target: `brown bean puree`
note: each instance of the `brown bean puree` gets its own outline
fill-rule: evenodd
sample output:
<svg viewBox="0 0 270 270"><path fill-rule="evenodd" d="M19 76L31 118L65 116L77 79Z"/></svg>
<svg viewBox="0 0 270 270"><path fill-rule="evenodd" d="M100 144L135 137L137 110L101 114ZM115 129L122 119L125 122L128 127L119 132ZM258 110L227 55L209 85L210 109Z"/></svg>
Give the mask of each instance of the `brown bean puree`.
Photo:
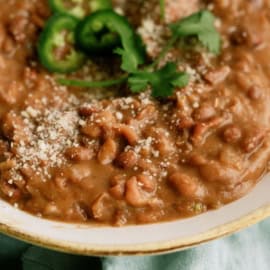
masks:
<svg viewBox="0 0 270 270"><path fill-rule="evenodd" d="M45 218L76 222L97 222L116 225L151 223L191 216L216 208L237 199L247 193L266 172L270 149L269 131L270 109L270 5L268 0L224 0L202 1L166 0L166 21L171 22L204 8L211 10L217 17L216 26L223 38L222 53L217 57L202 50L174 49L167 54L166 59L176 61L180 69L187 71L191 77L189 85L183 89L177 89L172 97L161 100L155 99L147 92L132 96L127 89L119 88L89 90L64 87L57 84L54 75L45 71L38 62L36 54L36 44L38 36L50 13L47 0L0 0L0 194L2 198L20 209ZM160 21L158 1L120 1L114 0L115 9L127 16L145 42L149 56L155 58L166 38L165 25ZM118 70L114 66L114 60L95 59L88 62L76 75L81 78L104 79L111 77Z"/></svg>

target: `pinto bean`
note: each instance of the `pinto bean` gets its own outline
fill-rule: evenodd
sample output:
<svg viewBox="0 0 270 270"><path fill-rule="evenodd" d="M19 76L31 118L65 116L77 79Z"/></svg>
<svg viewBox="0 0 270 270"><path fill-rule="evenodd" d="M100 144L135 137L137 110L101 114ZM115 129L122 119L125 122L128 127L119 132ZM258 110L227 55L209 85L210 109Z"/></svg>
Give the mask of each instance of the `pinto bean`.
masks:
<svg viewBox="0 0 270 270"><path fill-rule="evenodd" d="M22 176L26 179L33 179L31 178L35 177L36 174L34 169L29 166L24 166L19 169Z"/></svg>
<svg viewBox="0 0 270 270"><path fill-rule="evenodd" d="M16 166L16 161L14 160L7 160L0 163L0 172L3 171L8 170Z"/></svg>
<svg viewBox="0 0 270 270"><path fill-rule="evenodd" d="M149 209L149 210L141 212L136 213L136 222L144 224L157 222L161 220L164 215L164 211L163 211L160 209Z"/></svg>
<svg viewBox="0 0 270 270"><path fill-rule="evenodd" d="M119 200L124 198L125 188L126 176L122 175L116 175L113 177L112 177L110 181L111 187L109 190L110 195L111 195L115 198Z"/></svg>
<svg viewBox="0 0 270 270"><path fill-rule="evenodd" d="M5 136L9 139L14 141L15 142L23 142L21 141L27 142L29 139L29 137L27 133L27 130L22 118L13 112L10 112L4 116L2 124L2 129Z"/></svg>
<svg viewBox="0 0 270 270"><path fill-rule="evenodd" d="M159 170L157 166L154 164L152 163L154 162L149 162L149 160L143 159L138 159L138 161L137 166L143 170L143 171L147 171L153 174L157 174Z"/></svg>
<svg viewBox="0 0 270 270"><path fill-rule="evenodd" d="M198 198L202 198L204 197L206 192L204 187L202 185L197 178L193 177L181 172L177 172L173 174L168 178L169 183L170 183L175 187L178 192L188 198L192 198L193 199Z"/></svg>
<svg viewBox="0 0 270 270"><path fill-rule="evenodd" d="M135 166L137 162L138 158L136 153L132 150L127 150L129 151L122 152L117 158L117 164L122 167L125 168L131 168Z"/></svg>
<svg viewBox="0 0 270 270"><path fill-rule="evenodd" d="M73 216L75 220L83 221L87 221L87 220L89 216L89 212L88 208L86 204L82 202L75 202L73 205L72 210L73 208Z"/></svg>
<svg viewBox="0 0 270 270"><path fill-rule="evenodd" d="M127 225L128 220L128 216L130 215L129 211L125 208L125 206L120 209L117 209L115 213L114 224L113 222L114 226L116 226L120 227L125 225L126 223Z"/></svg>
<svg viewBox="0 0 270 270"><path fill-rule="evenodd" d="M227 126L224 131L223 136L224 141L228 143L234 143L240 140L242 136L242 132L240 128L235 125L232 124L232 125Z"/></svg>
<svg viewBox="0 0 270 270"><path fill-rule="evenodd" d="M215 116L216 112L215 108L209 104L203 104L197 109L195 111L193 115L195 121L204 121L208 120L213 117Z"/></svg>
<svg viewBox="0 0 270 270"><path fill-rule="evenodd" d="M225 164L225 166L228 166L237 170L241 170L243 168L244 162L242 154L241 155L240 151L235 150L233 147L229 146L227 146L222 149L219 156L219 161L220 159L221 164Z"/></svg>
<svg viewBox="0 0 270 270"><path fill-rule="evenodd" d="M93 203L91 207L91 211L94 219L101 221L107 221L107 222L112 220L114 216L115 212L115 207L113 201L111 197L108 193L102 193L101 195L97 197L97 198Z"/></svg>
<svg viewBox="0 0 270 270"><path fill-rule="evenodd" d="M111 126L116 123L116 119L112 112L108 111L100 111L100 112L96 114L96 120L97 118L96 122L102 127L103 126Z"/></svg>
<svg viewBox="0 0 270 270"><path fill-rule="evenodd" d="M215 0L213 1L215 4L216 5L222 9L228 8L230 5L232 1L230 0Z"/></svg>
<svg viewBox="0 0 270 270"><path fill-rule="evenodd" d="M58 176L54 178L54 181L57 187L61 190L65 190L67 188L67 184L68 180L66 177L60 176Z"/></svg>
<svg viewBox="0 0 270 270"><path fill-rule="evenodd" d="M110 183L112 187L113 186L126 181L126 175L124 174L118 174L114 176L110 179Z"/></svg>
<svg viewBox="0 0 270 270"><path fill-rule="evenodd" d="M36 82L38 79L38 75L37 71L32 68L28 67L27 66L24 70L24 79L29 82L29 81L34 82Z"/></svg>
<svg viewBox="0 0 270 270"><path fill-rule="evenodd" d="M48 216L52 216L57 217L61 214L61 210L59 209L58 205L53 202L49 202L51 203L48 203L45 207L43 211L44 215Z"/></svg>
<svg viewBox="0 0 270 270"><path fill-rule="evenodd" d="M154 143L155 147L159 152L162 155L166 155L170 153L173 153L175 149L172 139L168 136L170 134L164 129L160 128L159 130L158 128L153 136L155 139Z"/></svg>
<svg viewBox="0 0 270 270"><path fill-rule="evenodd" d="M90 168L87 164L79 163L77 164L75 164L70 167L69 168L67 171L67 176L72 182L77 183L81 182L84 179L88 177L92 174L91 167Z"/></svg>
<svg viewBox="0 0 270 270"><path fill-rule="evenodd" d="M0 162L4 161L6 157L7 157L9 152L7 151L9 150L8 143L7 143L4 141L0 140Z"/></svg>
<svg viewBox="0 0 270 270"><path fill-rule="evenodd" d="M31 22L36 26L39 28L43 28L45 24L45 19L41 17L36 14L33 14L31 17Z"/></svg>
<svg viewBox="0 0 270 270"><path fill-rule="evenodd" d="M247 43L248 39L248 34L245 28L244 30L242 27L238 27L236 30L231 33L230 40L232 44L236 46L245 45Z"/></svg>
<svg viewBox="0 0 270 270"><path fill-rule="evenodd" d="M103 145L102 145L98 154L98 159L101 164L106 165L111 163L115 160L117 156L117 152L118 148L117 144L113 139L109 138L110 139L107 139Z"/></svg>
<svg viewBox="0 0 270 270"><path fill-rule="evenodd" d="M87 220L89 216L89 212L88 207L84 202L77 201L73 203L72 203L71 207L67 210L65 214L68 220L76 221L79 222L83 222L87 221Z"/></svg>
<svg viewBox="0 0 270 270"><path fill-rule="evenodd" d="M14 185L10 184L5 181L1 181L0 184L0 188L3 193L4 194L11 199L16 201L20 199L22 195L21 190L20 192L19 188Z"/></svg>
<svg viewBox="0 0 270 270"><path fill-rule="evenodd" d="M167 23L171 23L177 21L182 18L187 16L199 10L199 1L197 0L188 0L190 1L182 0L173 0L175 1L166 0L165 18Z"/></svg>
<svg viewBox="0 0 270 270"><path fill-rule="evenodd" d="M71 147L66 150L65 154L70 160L79 161L88 161L92 159L94 154L92 150L85 147Z"/></svg>
<svg viewBox="0 0 270 270"><path fill-rule="evenodd" d="M204 123L199 123L195 125L193 130L193 134L192 135L191 140L194 145L199 145L199 144L203 143L204 139L204 137L206 134L208 130L208 126Z"/></svg>
<svg viewBox="0 0 270 270"><path fill-rule="evenodd" d="M179 118L179 122L177 126L179 129L180 130L184 129L188 129L192 127L194 124L194 120L189 116L183 116Z"/></svg>
<svg viewBox="0 0 270 270"><path fill-rule="evenodd" d="M10 54L16 50L16 46L17 46L15 42L11 37L7 36L3 42L2 45L2 49L4 53L9 54Z"/></svg>
<svg viewBox="0 0 270 270"><path fill-rule="evenodd" d="M155 181L148 176L141 174L142 175L138 175L137 178L138 183L141 187L143 189L148 192L154 192L156 188L156 184Z"/></svg>
<svg viewBox="0 0 270 270"><path fill-rule="evenodd" d="M154 105L147 105L146 107L141 110L138 114L136 118L138 119L136 120L144 120L155 119L157 116L157 111Z"/></svg>
<svg viewBox="0 0 270 270"><path fill-rule="evenodd" d="M14 105L19 99L23 89L21 85L20 85L16 82L12 82L7 89L1 89L0 92L0 98L4 101L9 105Z"/></svg>
<svg viewBox="0 0 270 270"><path fill-rule="evenodd" d="M241 89L245 91L248 89L252 86L252 84L250 80L245 73L242 72L238 72L235 74L235 78L236 82L240 88Z"/></svg>
<svg viewBox="0 0 270 270"><path fill-rule="evenodd" d="M257 100L261 98L263 94L263 89L260 87L256 85L254 85L250 87L247 92L247 96L252 100Z"/></svg>
<svg viewBox="0 0 270 270"><path fill-rule="evenodd" d="M82 105L81 107L79 107L78 111L80 116L87 117L88 117L92 115L94 114L92 113L97 113L99 111L96 107L91 105L92 104L86 104Z"/></svg>
<svg viewBox="0 0 270 270"><path fill-rule="evenodd" d="M243 141L242 146L242 150L243 148L244 152L249 153L256 149L264 140L266 136L266 131L264 130L255 130L251 132L247 135Z"/></svg>
<svg viewBox="0 0 270 270"><path fill-rule="evenodd" d="M51 12L49 5L46 4L48 3L41 1L37 1L35 5L35 13L39 16L43 18L48 18L50 16Z"/></svg>
<svg viewBox="0 0 270 270"><path fill-rule="evenodd" d="M207 163L207 159L206 158L201 155L203 154L196 153L192 153L189 158L188 161L189 164L192 165L199 166Z"/></svg>
<svg viewBox="0 0 270 270"><path fill-rule="evenodd" d="M125 186L124 183L119 183L115 185L109 189L109 191L110 195L119 200L123 199L124 197L125 190Z"/></svg>
<svg viewBox="0 0 270 270"><path fill-rule="evenodd" d="M99 138L101 136L102 132L102 130L98 125L94 124L87 124L81 128L80 131L80 132L88 137L95 139L95 138Z"/></svg>
<svg viewBox="0 0 270 270"><path fill-rule="evenodd" d="M4 25L1 23L0 26L0 49L1 49L5 40L7 35Z"/></svg>
<svg viewBox="0 0 270 270"><path fill-rule="evenodd" d="M225 121L223 117L214 117L214 118L204 123L199 123L195 125L191 139L192 143L196 146L202 144L204 141L205 137L206 137L209 130L214 127L218 127L220 125Z"/></svg>
<svg viewBox="0 0 270 270"><path fill-rule="evenodd" d="M125 198L127 202L128 203L133 206L138 207L139 207L143 206L147 204L147 197L143 195L141 188L140 190L139 184L136 177L131 177L126 183L126 187Z"/></svg>
<svg viewBox="0 0 270 270"><path fill-rule="evenodd" d="M219 162L212 160L205 164L199 167L200 175L207 181L220 183L226 185L234 184L241 180L240 173L240 171L234 168L227 166L221 165Z"/></svg>
<svg viewBox="0 0 270 270"><path fill-rule="evenodd" d="M88 119L86 125L84 125L81 129L81 133L89 137L94 138L100 138L101 136L106 138L112 136L113 136L113 126L115 125L116 121L115 117L114 116L111 112L107 111L101 111L95 112L97 113L91 112L96 109L91 107L90 108L86 107L82 107L79 111L80 114L84 114L87 115L89 108L91 115L92 115L90 119Z"/></svg>
<svg viewBox="0 0 270 270"><path fill-rule="evenodd" d="M24 16L17 16L10 21L9 27L9 31L12 35L15 41L20 42L24 42L27 36L25 32L26 32L25 30L27 27L29 23L29 18Z"/></svg>
<svg viewBox="0 0 270 270"><path fill-rule="evenodd" d="M136 132L135 129L134 129L130 126L124 125L120 125L120 127L118 129L119 133L124 136L124 137L128 142L130 145L135 146L139 139L139 137Z"/></svg>
<svg viewBox="0 0 270 270"><path fill-rule="evenodd" d="M210 83L214 85L218 84L226 80L226 79L229 75L231 70L230 69L228 66L224 66L214 71L211 71L207 73L206 74L204 77L205 80Z"/></svg>

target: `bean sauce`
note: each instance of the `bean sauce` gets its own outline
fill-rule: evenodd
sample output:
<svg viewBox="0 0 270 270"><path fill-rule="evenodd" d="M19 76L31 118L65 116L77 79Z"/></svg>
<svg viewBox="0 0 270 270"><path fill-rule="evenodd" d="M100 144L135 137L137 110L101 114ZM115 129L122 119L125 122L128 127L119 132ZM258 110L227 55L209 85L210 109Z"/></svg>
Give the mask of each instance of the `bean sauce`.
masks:
<svg viewBox="0 0 270 270"><path fill-rule="evenodd" d="M269 131L270 117L270 1L222 0L203 1L166 0L165 21L160 20L159 1L113 1L114 7L126 15L145 43L149 59L156 57L168 39L167 23L174 22L203 8L211 10L216 16L216 26L222 37L222 50L220 56L214 56L202 49L194 51L180 47L170 51L165 61L174 61L180 70L186 70L191 78L189 85L175 91L171 97L162 100L154 99L148 91L135 95L121 88L88 90L61 86L55 81L55 76L42 68L37 58L36 47L38 37L51 13L47 1L22 0L0 1L0 197L20 209L41 217L69 222L92 222L118 226L130 224L151 223L172 220L195 215L221 206L245 195L267 171L270 149ZM101 58L89 62L73 76L80 78L107 79L119 72L118 59Z"/></svg>

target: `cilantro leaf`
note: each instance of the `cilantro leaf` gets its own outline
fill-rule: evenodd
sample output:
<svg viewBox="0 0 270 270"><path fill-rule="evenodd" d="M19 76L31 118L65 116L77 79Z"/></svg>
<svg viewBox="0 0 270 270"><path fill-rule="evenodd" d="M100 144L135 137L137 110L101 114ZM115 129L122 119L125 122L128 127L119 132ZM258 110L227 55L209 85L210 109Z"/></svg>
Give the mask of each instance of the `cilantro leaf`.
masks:
<svg viewBox="0 0 270 270"><path fill-rule="evenodd" d="M135 93L139 93L147 89L149 83L152 78L152 73L144 72L137 72L130 76L128 80L128 83L132 92Z"/></svg>
<svg viewBox="0 0 270 270"><path fill-rule="evenodd" d="M220 52L221 40L220 35L216 29L214 25L215 19L214 15L208 10L203 10L196 13L177 22L170 25L172 31L174 36L178 36L179 38L184 37L193 36L197 36L198 40L212 53L217 54Z"/></svg>
<svg viewBox="0 0 270 270"><path fill-rule="evenodd" d="M215 31L210 31L207 33L202 34L204 35L199 35L198 38L203 45L207 48L209 49L209 51L217 55L218 53L219 55L220 49L221 41L219 33L218 33Z"/></svg>
<svg viewBox="0 0 270 270"><path fill-rule="evenodd" d="M145 59L145 49L142 41L138 35L134 34L131 36L125 36L123 40L122 41L122 48L117 48L114 52L122 57L122 60L121 69L129 73L134 72L137 70L139 65L144 63Z"/></svg>
<svg viewBox="0 0 270 270"><path fill-rule="evenodd" d="M187 85L189 81L189 75L184 72L178 72L176 64L171 62L172 63L167 63L164 67L156 71L152 72L145 71L141 71L134 73L129 77L128 81L130 88L132 92L137 93L144 91L150 85L152 88L152 95L155 97L167 97L172 95L174 91L175 87L183 87Z"/></svg>

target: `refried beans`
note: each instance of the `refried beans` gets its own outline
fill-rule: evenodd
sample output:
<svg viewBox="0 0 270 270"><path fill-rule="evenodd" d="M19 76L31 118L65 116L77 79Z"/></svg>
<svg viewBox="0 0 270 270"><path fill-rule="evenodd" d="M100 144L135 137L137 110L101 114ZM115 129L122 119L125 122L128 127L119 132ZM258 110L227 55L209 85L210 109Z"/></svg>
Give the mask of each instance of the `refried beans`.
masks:
<svg viewBox="0 0 270 270"><path fill-rule="evenodd" d="M154 98L149 90L138 94L132 94L126 86L90 89L61 86L56 79L56 75L43 68L38 60L36 46L38 38L51 12L47 0L18 0L0 2L0 197L16 207L40 217L71 222L93 222L119 226L130 224L152 223L177 219L195 215L220 207L244 195L251 190L267 171L270 151L270 5L268 0L199 0L165 0L165 19L160 19L159 1L113 0L113 8L126 17L145 43L148 59L155 59L166 42L168 34L167 25L202 9L210 10L216 17L215 26L222 39L222 51L217 57L203 49L176 46L167 53L163 64L173 60L181 70L185 70L190 76L189 84L183 88L176 89L171 97L160 99ZM95 57L87 62L74 76L96 80L110 79L119 73L118 57Z"/></svg>

